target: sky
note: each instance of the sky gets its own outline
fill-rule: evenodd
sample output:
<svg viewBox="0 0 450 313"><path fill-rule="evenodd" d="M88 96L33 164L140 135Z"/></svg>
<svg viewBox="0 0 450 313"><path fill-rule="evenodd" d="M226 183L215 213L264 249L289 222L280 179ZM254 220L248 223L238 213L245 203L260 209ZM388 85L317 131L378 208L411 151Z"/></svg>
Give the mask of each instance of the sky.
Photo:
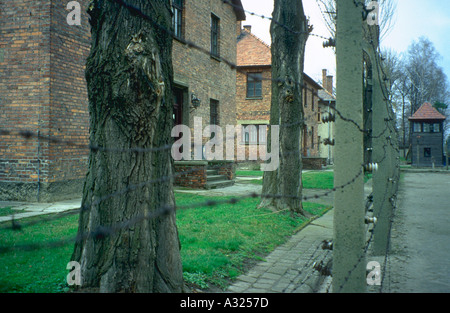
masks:
<svg viewBox="0 0 450 313"><path fill-rule="evenodd" d="M442 57L438 65L444 69L450 84L450 0L395 0L397 7L393 27L381 43L381 48L388 48L399 53L406 52L411 43L418 40L422 36L428 37ZM331 48L323 48L324 39L310 36L307 43L305 57L305 72L319 83L322 78L322 69L327 69L330 75L336 76L335 55ZM314 26L313 33L327 38L331 36L326 27L320 10L316 0L302 0L306 16L310 19L310 23ZM247 18L242 25L251 25L253 33L270 45L270 20L250 15L247 11ZM244 10L266 16L271 16L273 9L273 0L241 0Z"/></svg>

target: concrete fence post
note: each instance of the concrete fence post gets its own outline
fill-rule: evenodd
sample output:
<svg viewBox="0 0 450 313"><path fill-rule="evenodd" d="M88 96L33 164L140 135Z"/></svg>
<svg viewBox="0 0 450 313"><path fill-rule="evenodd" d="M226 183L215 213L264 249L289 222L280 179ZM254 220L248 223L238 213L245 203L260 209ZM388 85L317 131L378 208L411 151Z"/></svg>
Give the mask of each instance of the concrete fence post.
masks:
<svg viewBox="0 0 450 313"><path fill-rule="evenodd" d="M377 223L373 231L373 242L372 251L374 255L385 255L388 241L388 230L392 209L390 198L393 182L392 156L393 152L391 142L397 139L392 137L391 128L392 128L385 95L383 92L383 82L379 79L382 75L380 65L381 60L377 54L376 47L371 52L371 57L375 66L373 68L374 81L373 92L373 116L372 125L374 138L373 141L373 154L374 162L379 163L378 169L373 175L373 214L377 219Z"/></svg>
<svg viewBox="0 0 450 313"><path fill-rule="evenodd" d="M366 237L364 219L365 215L364 196L364 185L363 174L354 179L362 169L364 155L363 150L363 134L352 122L336 119L335 132L336 143L335 150L335 186L340 186L354 180L351 184L335 193L334 213L333 264L333 279L332 284L333 292L366 292L366 269L364 249ZM363 122L363 51L362 47L363 31L362 8L352 1L346 0L337 0L337 35L336 42L337 64L337 108L346 119L350 119L362 128Z"/></svg>

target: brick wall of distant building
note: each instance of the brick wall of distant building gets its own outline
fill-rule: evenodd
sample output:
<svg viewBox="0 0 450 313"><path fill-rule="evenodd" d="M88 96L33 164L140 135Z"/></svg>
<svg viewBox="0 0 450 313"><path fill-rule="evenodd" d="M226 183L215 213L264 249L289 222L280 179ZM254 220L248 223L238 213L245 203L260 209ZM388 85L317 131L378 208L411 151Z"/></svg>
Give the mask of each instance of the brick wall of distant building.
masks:
<svg viewBox="0 0 450 313"><path fill-rule="evenodd" d="M237 75L237 92L236 96L238 125L269 125L271 100L271 69L266 67L256 68L249 69L245 68L239 68ZM326 138L320 138L319 133L319 128L322 123L319 102L320 99L317 93L318 89L304 78L304 83L308 87L303 89L303 99L305 123L305 129L302 145L303 156L314 157L319 157L319 142ZM262 97L255 99L251 99L247 98L247 74L252 72L259 72L263 73L262 88ZM245 159L248 160L250 155L258 155L258 159L265 158L265 153L259 154L259 144L247 144ZM238 140L242 141L242 132L238 131ZM261 150L266 152L266 149Z"/></svg>

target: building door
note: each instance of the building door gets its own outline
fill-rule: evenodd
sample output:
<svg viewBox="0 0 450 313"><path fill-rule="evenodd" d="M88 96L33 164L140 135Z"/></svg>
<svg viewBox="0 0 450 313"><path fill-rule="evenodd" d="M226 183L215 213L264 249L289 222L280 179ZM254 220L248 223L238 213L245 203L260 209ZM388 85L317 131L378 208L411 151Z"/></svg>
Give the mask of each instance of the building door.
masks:
<svg viewBox="0 0 450 313"><path fill-rule="evenodd" d="M183 90L179 88L174 88L174 97L173 116L174 126L179 125L181 125L183 122Z"/></svg>
<svg viewBox="0 0 450 313"><path fill-rule="evenodd" d="M177 88L175 87L173 91L174 96L173 115L173 126L182 125L183 121L183 109L184 93L183 89ZM177 150L180 154L180 155L177 155L177 159L181 158L181 154L181 153L183 153L183 146L182 146ZM180 132L180 136L176 137L173 138L174 142L178 141L181 137L181 133Z"/></svg>
<svg viewBox="0 0 450 313"><path fill-rule="evenodd" d="M303 127L303 134L302 147L303 157L308 157L309 151L308 144L307 140L308 140L307 130L307 126L305 124Z"/></svg>

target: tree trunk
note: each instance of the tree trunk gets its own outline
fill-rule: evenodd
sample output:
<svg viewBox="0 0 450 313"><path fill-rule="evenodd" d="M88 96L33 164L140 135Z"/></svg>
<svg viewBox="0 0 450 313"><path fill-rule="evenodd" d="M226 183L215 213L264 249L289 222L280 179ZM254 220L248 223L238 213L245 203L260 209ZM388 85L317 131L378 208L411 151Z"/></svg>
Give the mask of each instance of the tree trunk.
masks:
<svg viewBox="0 0 450 313"><path fill-rule="evenodd" d="M86 76L88 88L90 119L90 140L92 145L114 150L90 150L89 167L85 183L78 231L80 240L76 243L72 258L81 264L82 288L98 288L102 292L183 292L183 280L179 240L173 211L150 219L163 205L174 206L173 183L167 179L154 184L146 182L170 176L172 172L172 161L169 150L148 151L152 148L170 144L172 123L172 78L173 74L171 57L172 37L141 16L135 14L134 10L123 6L119 1L107 1L93 0L90 5L89 11L92 28L92 45L86 68ZM128 0L127 3L133 5L166 29L171 29L171 17L169 0ZM131 148L147 149L146 153L127 150ZM125 227L123 222L134 221ZM94 235L86 238L86 234Z"/></svg>
<svg viewBox="0 0 450 313"><path fill-rule="evenodd" d="M279 143L280 153L280 163L276 171L265 171L263 179L263 195L259 207L269 208L276 211L288 209L293 213L307 215L302 206L302 185L301 181L302 167L301 145L304 120L302 97L304 58L306 42L308 35L308 27L306 18L303 10L302 1L296 0L275 0L273 18L270 29L272 40L272 96L270 125L280 125ZM268 140L271 147L271 135L269 132Z"/></svg>

